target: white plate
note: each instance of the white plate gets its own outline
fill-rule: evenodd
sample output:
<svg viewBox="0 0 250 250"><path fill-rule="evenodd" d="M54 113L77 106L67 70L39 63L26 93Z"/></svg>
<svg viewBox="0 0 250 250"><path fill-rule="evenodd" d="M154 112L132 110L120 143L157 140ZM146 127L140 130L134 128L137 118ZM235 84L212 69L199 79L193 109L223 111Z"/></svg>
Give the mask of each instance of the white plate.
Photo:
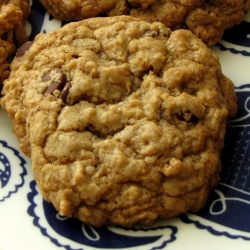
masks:
<svg viewBox="0 0 250 250"><path fill-rule="evenodd" d="M250 15L248 14L242 24L225 33L223 39L211 49L219 55L223 71L234 83L238 97L239 107L237 116L232 122L227 132L222 158L223 169L220 183L212 192L206 207L197 214L189 213L170 220L160 220L150 229L137 228L131 229L126 229L119 227L110 227L96 228L85 225L74 219L60 217L51 205L44 201L37 189L31 170L31 160L20 152L18 143L11 131L11 123L6 114L0 108L0 242L0 250L48 250L65 249L69 250L92 249L144 249L148 250L159 249L179 250L184 249L190 250L233 249L250 249L250 152L249 148L250 140ZM61 21L53 19L46 13L38 2L34 1L32 5L32 12L26 27L31 41L38 32L48 32L64 25Z"/></svg>

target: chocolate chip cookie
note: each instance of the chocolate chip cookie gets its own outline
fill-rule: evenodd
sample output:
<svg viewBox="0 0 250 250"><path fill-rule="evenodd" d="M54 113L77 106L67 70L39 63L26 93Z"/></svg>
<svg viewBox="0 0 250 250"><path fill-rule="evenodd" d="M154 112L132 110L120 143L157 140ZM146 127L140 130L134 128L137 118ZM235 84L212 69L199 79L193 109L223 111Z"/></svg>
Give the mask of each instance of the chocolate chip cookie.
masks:
<svg viewBox="0 0 250 250"><path fill-rule="evenodd" d="M152 22L159 21L163 23L172 30L184 28L191 30L194 34L200 38L208 45L214 45L222 36L225 29L228 29L242 21L244 14L250 10L250 0L197 0L184 0L180 1L172 0L116 0L109 1L105 0L94 1L90 0L85 1L81 0L40 0L40 1L50 14L57 18L64 20L80 20L91 17L103 15L107 16L128 15L140 18L143 20Z"/></svg>
<svg viewBox="0 0 250 250"><path fill-rule="evenodd" d="M27 40L27 36L26 32L24 28L25 22L30 12L29 0L0 0L0 91L1 89L3 80L7 78L9 74L9 65L14 56L17 48L21 45Z"/></svg>
<svg viewBox="0 0 250 250"><path fill-rule="evenodd" d="M136 224L150 225L158 218L169 218L188 211L196 211L203 207L211 190L218 181L221 168L220 155L227 125L237 109L236 98L232 82L223 75L217 56L210 51L205 44L188 30L171 31L160 22L149 23L129 16L94 18L71 23L48 34L39 34L33 43L26 44L20 50L13 62L11 75L4 85L2 104L13 121L13 130L19 138L22 150L31 157L35 179L42 194L47 201L51 202L62 215L75 217L87 223L98 226L113 224L128 226Z"/></svg>

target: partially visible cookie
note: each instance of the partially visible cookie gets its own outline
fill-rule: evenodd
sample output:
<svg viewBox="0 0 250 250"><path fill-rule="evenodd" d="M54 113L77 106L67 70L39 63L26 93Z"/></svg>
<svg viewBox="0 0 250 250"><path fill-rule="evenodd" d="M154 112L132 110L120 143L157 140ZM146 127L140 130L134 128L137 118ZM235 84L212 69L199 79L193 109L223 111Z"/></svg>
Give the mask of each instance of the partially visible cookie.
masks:
<svg viewBox="0 0 250 250"><path fill-rule="evenodd" d="M196 36L200 38L208 45L214 45L222 36L225 29L228 29L242 21L244 14L250 10L250 0L205 0L185 0L181 1L171 0L114 0L111 1L105 0L94 1L90 0L85 1L81 0L39 0L51 15L62 20L81 20L85 18L93 17L102 15L106 16L129 15L140 18L143 20L152 22L157 21L161 22L172 30L186 28L192 31Z"/></svg>
<svg viewBox="0 0 250 250"><path fill-rule="evenodd" d="M148 225L152 224L156 218L169 218L188 211L196 211L203 207L211 190L217 183L221 169L220 154L223 144L226 126L237 110L236 97L232 82L222 74L218 58L195 36L188 30L171 31L159 22L150 23L128 16L95 18L69 24L51 33L38 35L33 43L26 44L20 50L20 55L13 60L11 76L4 82L2 105L13 121L13 130L19 138L22 150L31 157L35 179L45 199L53 204L63 216L73 216L87 223L98 226L112 224L131 226L137 223Z"/></svg>
<svg viewBox="0 0 250 250"><path fill-rule="evenodd" d="M206 44L210 45L214 45L222 37L225 30L231 28L236 25L241 23L245 14L250 10L250 0L231 0L227 1L223 0L209 0L204 2L200 7L196 8L188 14L185 22L188 29L192 31L195 35L203 40Z"/></svg>
<svg viewBox="0 0 250 250"><path fill-rule="evenodd" d="M62 0L39 0L42 4L52 16L65 21L80 20L93 17L100 15L111 16L115 16L120 15L129 14L129 6L127 1L123 0L100 0L96 1L90 0L85 1L81 0L72 0L68 1Z"/></svg>
<svg viewBox="0 0 250 250"><path fill-rule="evenodd" d="M27 40L27 36L26 32L24 28L25 22L30 12L29 0L0 0L0 89L2 88L2 84L3 80L7 78L9 74L9 65L14 56L17 48L23 44Z"/></svg>

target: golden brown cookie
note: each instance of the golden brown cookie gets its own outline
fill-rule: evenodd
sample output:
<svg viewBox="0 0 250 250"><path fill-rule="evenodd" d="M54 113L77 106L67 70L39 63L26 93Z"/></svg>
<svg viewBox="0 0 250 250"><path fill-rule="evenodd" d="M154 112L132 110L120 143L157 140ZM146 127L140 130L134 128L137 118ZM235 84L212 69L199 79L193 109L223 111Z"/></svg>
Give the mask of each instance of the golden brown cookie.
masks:
<svg viewBox="0 0 250 250"><path fill-rule="evenodd" d="M99 15L112 16L127 14L129 13L129 6L126 0L100 0L96 1L90 0L85 1L81 0L66 1L64 0L39 0L42 4L52 16L65 21L80 20L87 18L94 17Z"/></svg>
<svg viewBox="0 0 250 250"><path fill-rule="evenodd" d="M2 105L12 119L13 129L21 143L22 150L31 157L35 179L45 199L53 204L62 215L75 217L87 223L98 226L112 224L131 226L137 223L149 226L157 218L169 218L188 211L196 211L203 207L211 190L217 183L221 169L220 156L227 123L236 112L237 106L233 83L222 74L218 58L201 41L188 30L171 31L159 22L149 23L127 16L119 17L95 18L69 24L51 33L38 35L33 43L26 44L19 51L12 64L12 71L9 79L4 82Z"/></svg>
<svg viewBox="0 0 250 250"><path fill-rule="evenodd" d="M245 13L249 11L250 7L250 0L197 0L184 0L180 1L172 0L103 0L96 1L90 0L85 1L81 0L39 0L51 15L62 20L81 20L85 18L93 17L102 15L103 16L129 15L140 18L146 21L160 21L172 30L184 28L191 30L194 34L200 38L208 45L214 45L222 36L225 29L228 29L241 22Z"/></svg>
<svg viewBox="0 0 250 250"><path fill-rule="evenodd" d="M250 0L232 0L228 1L222 0L209 0L204 2L200 7L196 8L190 12L186 18L185 22L188 29L192 31L195 35L203 40L206 44L210 45L214 45L222 37L225 30L231 28L235 25L240 24L243 19L245 13L247 13L250 9Z"/></svg>
<svg viewBox="0 0 250 250"><path fill-rule="evenodd" d="M2 84L3 80L7 78L9 74L9 65L15 53L17 48L21 45L27 40L27 36L26 32L24 28L25 22L30 12L29 0L0 0L0 89L2 88Z"/></svg>

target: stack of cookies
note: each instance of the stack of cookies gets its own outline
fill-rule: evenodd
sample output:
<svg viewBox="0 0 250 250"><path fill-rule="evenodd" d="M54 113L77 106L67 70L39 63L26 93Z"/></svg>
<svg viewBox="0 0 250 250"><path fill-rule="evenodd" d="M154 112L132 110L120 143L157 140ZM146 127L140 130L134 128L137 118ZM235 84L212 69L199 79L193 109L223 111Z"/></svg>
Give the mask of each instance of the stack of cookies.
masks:
<svg viewBox="0 0 250 250"><path fill-rule="evenodd" d="M104 13L113 17L96 17L68 24L63 27L48 34L39 34L33 42L25 43L18 51L12 63L10 76L4 83L2 105L12 120L13 130L20 142L20 147L24 153L31 157L34 175L43 197L54 205L61 215L75 217L87 223L97 226L111 224L130 226L137 224L150 225L158 218L169 218L188 211L197 211L203 207L211 190L218 182L221 169L220 154L223 146L226 127L238 109L233 83L222 72L218 57L198 38L190 31L178 28L197 19L191 16L204 10L213 17L218 5L224 8L229 1L217 1L217 5L209 1L183 1L178 11L183 11L180 20L169 24L174 31L161 22L154 22L161 5L170 11L177 1L152 1L99 1L100 5L93 7L88 0L81 4L86 6L79 11L79 19ZM71 18L70 13L79 5L78 1L42 1L43 5L52 13L62 18ZM235 9L235 18L232 24L240 21L248 5L243 1L230 1L241 10ZM140 18L124 15L123 8L131 14ZM145 17L151 13L151 18Z"/></svg>

